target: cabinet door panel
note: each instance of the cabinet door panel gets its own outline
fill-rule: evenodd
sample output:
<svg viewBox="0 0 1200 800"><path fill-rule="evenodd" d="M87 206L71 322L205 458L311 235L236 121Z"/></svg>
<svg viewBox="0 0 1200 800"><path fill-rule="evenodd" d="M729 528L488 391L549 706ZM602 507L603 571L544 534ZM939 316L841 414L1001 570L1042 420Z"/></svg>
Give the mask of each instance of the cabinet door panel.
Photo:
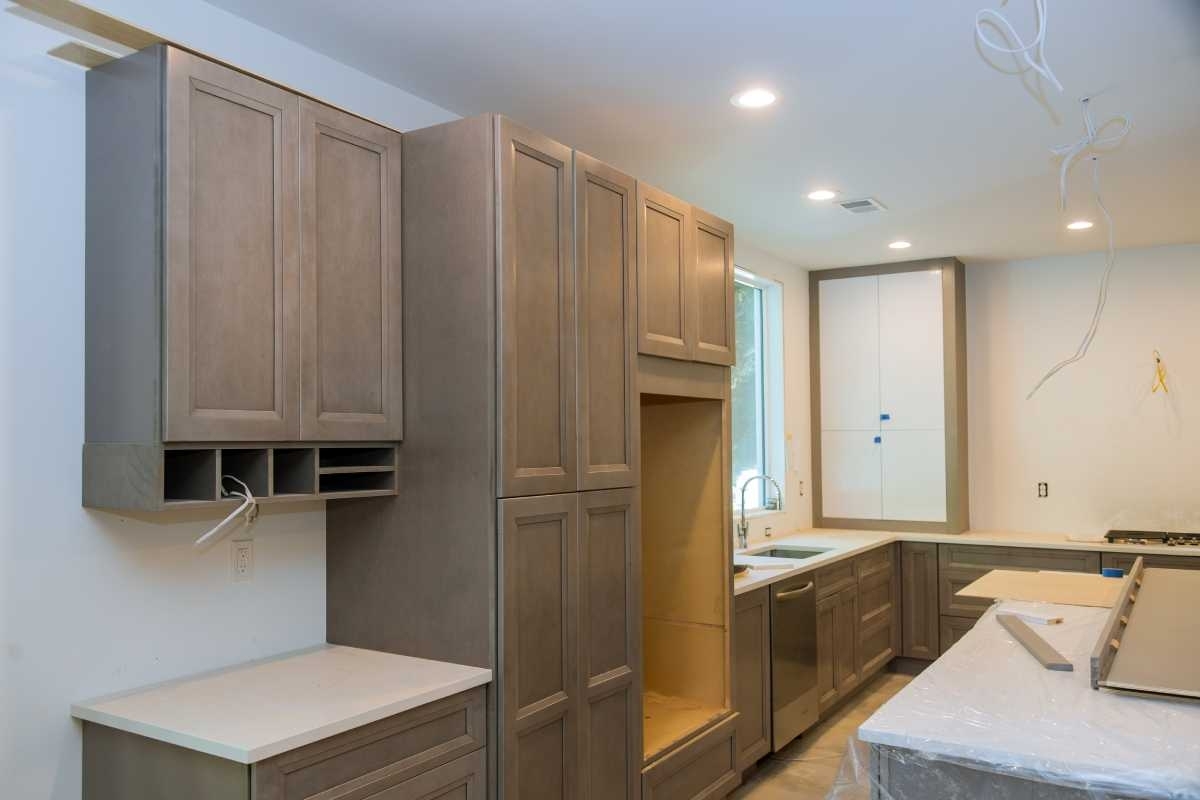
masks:
<svg viewBox="0 0 1200 800"><path fill-rule="evenodd" d="M890 418L882 422L883 430L943 428L945 423L942 274L940 268L879 276L879 330L880 414Z"/></svg>
<svg viewBox="0 0 1200 800"><path fill-rule="evenodd" d="M879 367L880 347L878 279L875 275L827 280L819 282L819 333L821 416L821 430L878 430L880 426Z"/></svg>
<svg viewBox="0 0 1200 800"><path fill-rule="evenodd" d="M732 365L735 359L734 336L734 252L733 225L698 209L693 209L695 224L695 264L694 281L696 301L694 346L692 356L694 360L721 365Z"/></svg>
<svg viewBox="0 0 1200 800"><path fill-rule="evenodd" d="M938 557L936 544L928 543L905 542L901 544L902 628L902 653L905 657L931 660L936 658L939 653Z"/></svg>
<svg viewBox="0 0 1200 800"><path fill-rule="evenodd" d="M819 707L823 711L837 701L838 695L835 674L835 666L837 645L835 631L838 623L837 614L838 602L836 594L817 601L817 681L819 697Z"/></svg>
<svg viewBox="0 0 1200 800"><path fill-rule="evenodd" d="M737 741L737 768L744 770L770 751L772 718L771 697L771 641L769 588L764 588L735 597L733 644L734 674L734 706L738 714Z"/></svg>
<svg viewBox="0 0 1200 800"><path fill-rule="evenodd" d="M859 613L858 588L854 588L841 591L837 596L834 637L835 641L834 681L839 695L843 696L859 682Z"/></svg>
<svg viewBox="0 0 1200 800"><path fill-rule="evenodd" d="M822 431L821 469L822 513L825 518L882 519L881 488L881 445L875 442L876 434L869 431Z"/></svg>
<svg viewBox="0 0 1200 800"><path fill-rule="evenodd" d="M501 430L498 451L498 494L507 497L576 490L576 404L575 297L572 243L571 149L501 118L498 125L500 229L499 328Z"/></svg>
<svg viewBox="0 0 1200 800"><path fill-rule="evenodd" d="M299 431L298 262L298 98L291 93L170 47L167 52L166 126L165 275L164 441L297 439Z"/></svg>
<svg viewBox="0 0 1200 800"><path fill-rule="evenodd" d="M882 458L882 515L883 519L941 522L946 521L946 491L945 436L943 429L931 430L887 430L882 433L880 449Z"/></svg>
<svg viewBox="0 0 1200 800"><path fill-rule="evenodd" d="M581 800L635 799L640 781L642 720L641 715L640 551L639 516L635 488L580 493L580 530L579 673L580 677L579 766Z"/></svg>
<svg viewBox="0 0 1200 800"><path fill-rule="evenodd" d="M637 182L637 242L638 352L688 361L693 357L693 267L693 227L691 206L649 185Z"/></svg>
<svg viewBox="0 0 1200 800"><path fill-rule="evenodd" d="M304 440L399 440L402 432L401 134L307 99L301 101L301 275L302 307L301 433Z"/></svg>
<svg viewBox="0 0 1200 800"><path fill-rule="evenodd" d="M637 485L640 464L636 383L635 198L635 180L579 152L575 156L578 365L579 487L585 491Z"/></svg>
<svg viewBox="0 0 1200 800"><path fill-rule="evenodd" d="M577 638L578 587L578 498L574 493L499 501L499 528L501 532L500 638L501 648L500 766L505 797L569 797L576 778L576 746L578 666Z"/></svg>

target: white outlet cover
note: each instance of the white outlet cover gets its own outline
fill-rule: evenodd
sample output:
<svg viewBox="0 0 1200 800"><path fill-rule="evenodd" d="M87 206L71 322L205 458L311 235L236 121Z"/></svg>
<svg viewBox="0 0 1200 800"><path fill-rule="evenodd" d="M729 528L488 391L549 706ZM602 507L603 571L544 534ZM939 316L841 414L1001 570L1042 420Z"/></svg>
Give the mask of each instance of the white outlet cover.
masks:
<svg viewBox="0 0 1200 800"><path fill-rule="evenodd" d="M231 547L231 570L233 582L247 582L252 580L254 567L253 554L253 540L233 540Z"/></svg>

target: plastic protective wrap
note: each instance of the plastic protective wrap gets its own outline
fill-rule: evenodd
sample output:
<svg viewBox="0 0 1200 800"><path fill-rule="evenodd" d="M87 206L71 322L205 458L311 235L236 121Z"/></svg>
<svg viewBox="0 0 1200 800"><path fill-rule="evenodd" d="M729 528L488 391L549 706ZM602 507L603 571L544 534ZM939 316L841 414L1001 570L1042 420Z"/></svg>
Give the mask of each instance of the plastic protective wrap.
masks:
<svg viewBox="0 0 1200 800"><path fill-rule="evenodd" d="M1063 624L1030 626L1073 664L1074 672L1047 671L995 620L996 606L989 610L973 629L860 727L858 738L850 742L838 779L828 796L830 800L1061 800L1130 800L1134 798L1200 798L1200 703L1143 697L1094 690L1090 687L1089 658L1109 610L1057 605ZM1046 610L1046 604L1004 602L1004 611Z"/></svg>

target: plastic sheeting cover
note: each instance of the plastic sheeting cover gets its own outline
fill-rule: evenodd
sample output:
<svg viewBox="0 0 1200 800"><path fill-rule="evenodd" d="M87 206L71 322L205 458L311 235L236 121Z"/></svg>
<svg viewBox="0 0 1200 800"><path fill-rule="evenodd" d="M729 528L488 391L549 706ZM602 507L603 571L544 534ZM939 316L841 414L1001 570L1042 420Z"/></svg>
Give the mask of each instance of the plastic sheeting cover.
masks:
<svg viewBox="0 0 1200 800"><path fill-rule="evenodd" d="M1200 798L1200 703L1140 697L1093 690L1089 682L1090 654L1109 610L1057 605L1063 624L1032 627L1075 666L1073 672L1047 671L997 623L993 606L972 630L861 726L858 742L851 742L839 781L828 797L839 800L872 796L886 800L901 800L895 789L874 785L867 758L870 744L886 746L902 773L915 766L927 773L922 800L1017 796L999 790L1004 778L1021 778L1078 790L1045 794L1049 797L1114 798ZM1005 609L1047 609L1047 604L1005 602ZM997 777L995 790L988 789L989 774Z"/></svg>

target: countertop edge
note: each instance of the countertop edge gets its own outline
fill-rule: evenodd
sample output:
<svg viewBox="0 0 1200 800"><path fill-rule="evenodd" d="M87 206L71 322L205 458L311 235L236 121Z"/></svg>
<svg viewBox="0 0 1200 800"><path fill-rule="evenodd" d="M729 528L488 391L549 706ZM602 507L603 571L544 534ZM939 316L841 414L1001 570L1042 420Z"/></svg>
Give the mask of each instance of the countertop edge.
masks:
<svg viewBox="0 0 1200 800"><path fill-rule="evenodd" d="M247 748L201 738L169 728L145 723L78 704L71 705L71 713L74 718L102 725L242 764L250 765L322 740L490 683L493 672L489 669L453 665L478 671L368 710L347 716L263 745Z"/></svg>

